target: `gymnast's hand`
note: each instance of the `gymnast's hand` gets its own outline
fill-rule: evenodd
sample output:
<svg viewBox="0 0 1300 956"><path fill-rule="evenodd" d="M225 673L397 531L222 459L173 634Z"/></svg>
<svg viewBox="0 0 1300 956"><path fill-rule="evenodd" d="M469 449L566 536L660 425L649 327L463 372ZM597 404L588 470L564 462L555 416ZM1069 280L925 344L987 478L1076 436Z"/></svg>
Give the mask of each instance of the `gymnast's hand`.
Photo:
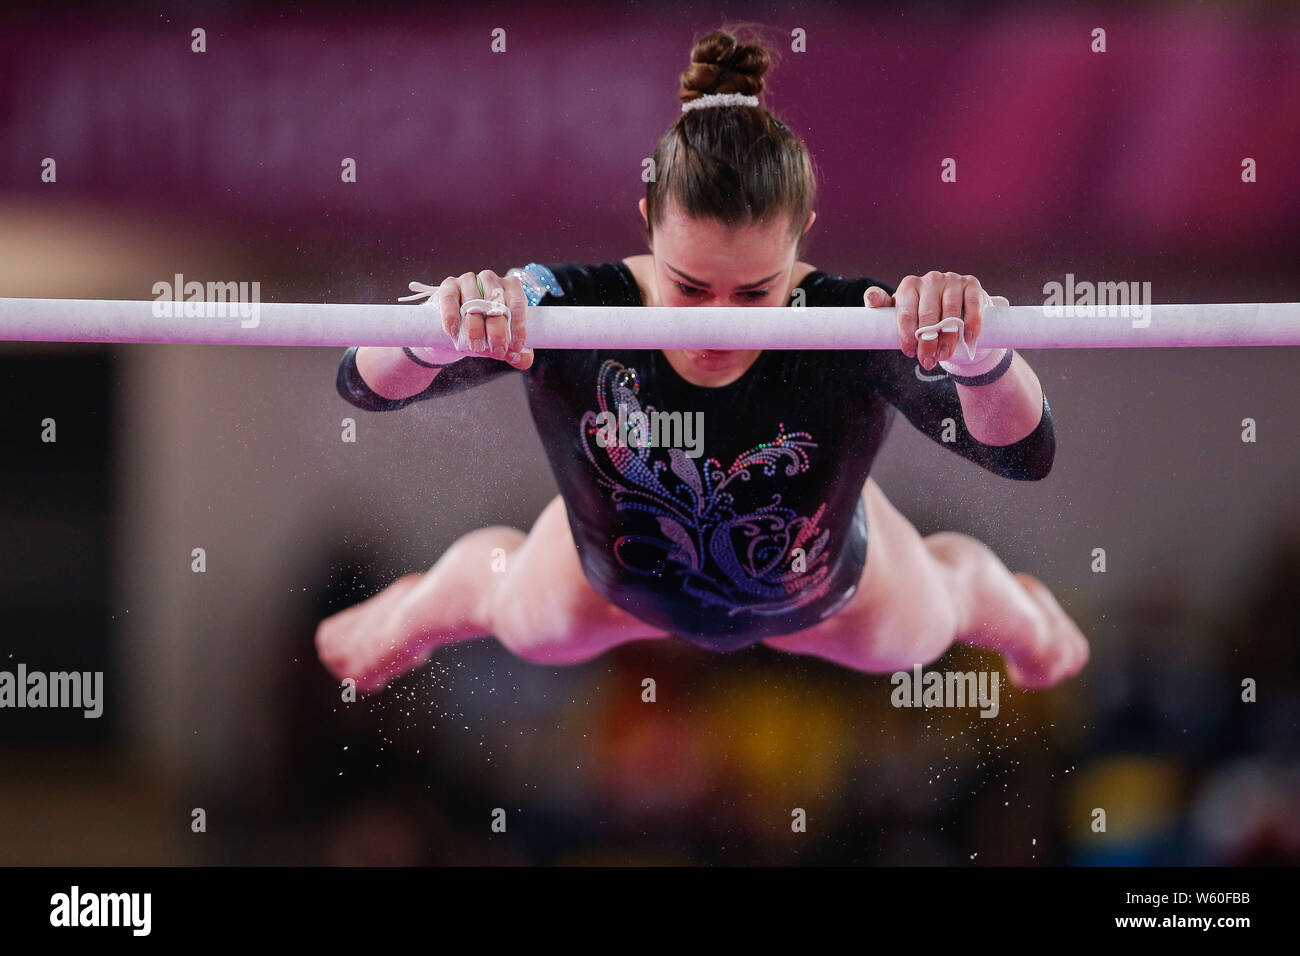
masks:
<svg viewBox="0 0 1300 956"><path fill-rule="evenodd" d="M891 297L881 287L873 286L865 290L864 301L869 308L895 306L901 350L909 357L915 356L926 370L930 370L941 360L951 359L958 344L958 332L945 331L932 341L917 340L916 331L919 327L933 325L950 316L963 319L967 344L973 349L981 330L983 310L993 303L975 276L932 271L923 276L909 275L899 281L895 295ZM963 353L960 360L968 357Z"/></svg>
<svg viewBox="0 0 1300 956"><path fill-rule="evenodd" d="M468 272L456 277L448 277L440 284L434 297L441 316L443 328L451 338L456 352L501 360L522 371L532 366L534 351L526 346L526 323L527 301L522 284L516 276L501 277L489 269L476 273ZM483 305L483 299L492 305Z"/></svg>

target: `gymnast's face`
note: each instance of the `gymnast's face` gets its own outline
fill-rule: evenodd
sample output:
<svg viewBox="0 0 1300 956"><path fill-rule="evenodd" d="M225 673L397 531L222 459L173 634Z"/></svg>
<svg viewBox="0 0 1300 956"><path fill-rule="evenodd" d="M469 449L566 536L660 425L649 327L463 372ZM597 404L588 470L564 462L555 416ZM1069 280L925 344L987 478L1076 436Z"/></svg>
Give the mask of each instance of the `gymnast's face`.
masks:
<svg viewBox="0 0 1300 956"><path fill-rule="evenodd" d="M674 307L786 306L791 292L791 278L796 263L797 239L786 220L729 227L714 220L688 218L670 204L653 232L652 247L655 305ZM722 386L740 377L760 354L755 350L664 350L672 368L693 384ZM647 208L643 199L639 205L644 219ZM814 217L810 215L805 231Z"/></svg>

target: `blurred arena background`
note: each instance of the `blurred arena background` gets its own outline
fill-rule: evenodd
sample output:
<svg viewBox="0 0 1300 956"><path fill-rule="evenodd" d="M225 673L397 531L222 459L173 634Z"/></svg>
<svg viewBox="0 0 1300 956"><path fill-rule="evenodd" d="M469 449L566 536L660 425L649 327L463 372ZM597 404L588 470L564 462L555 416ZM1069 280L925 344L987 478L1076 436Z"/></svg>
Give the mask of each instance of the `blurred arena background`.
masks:
<svg viewBox="0 0 1300 956"><path fill-rule="evenodd" d="M105 670L106 715L0 710L0 864L460 863L1243 864L1300 862L1300 609L1300 424L1294 349L1031 352L1056 417L1059 456L1047 481L1020 485L985 474L899 424L874 474L920 531L964 530L1047 582L1093 642L1093 660L1080 678L1043 694L1003 690L1000 716L891 708L889 680L763 649L722 657L671 642L629 646L579 668L545 668L514 660L492 641L451 648L386 692L346 706L311 646L317 621L434 560L457 535L492 522L528 526L555 491L516 379L382 416L348 407L334 391L339 350L0 344L0 668ZM1049 280L1151 281L1156 302L1300 301L1294 242L1300 231L1300 11L1286 3L1057 5L629 4L544 3L301 7L200 4L163 13L148 5L7 8L0 29L0 296L152 299L151 284L172 277L261 282L263 301L392 302L411 280L534 262L610 261L640 252L641 163L677 112L676 83L695 35L736 19L761 22L778 41L803 28L808 52L783 51L765 102L806 139L821 169L822 197L807 260L826 270L889 281L934 268L972 273L1016 304L1039 302ZM932 668L996 667L997 660L959 647ZM488 830L493 807L510 812L508 834ZM790 833L791 808L808 810L809 833ZM939 162L957 157L958 182L940 183ZM343 418L358 419L358 443L339 441ZM1108 809L1108 832L1090 831L1092 807ZM645 676L657 679L659 703L640 702ZM342 158L357 159L357 183L340 182ZM192 548L207 549L208 572L191 573ZM1258 703L1241 702L1242 679L1259 681ZM58 421L58 443L40 442L44 418ZM1241 182L1243 158L1257 160L1258 183ZM492 29L506 29L507 52L490 53ZM194 807L207 810L207 833L190 832ZM57 183L41 182L44 158L57 160ZM1241 441L1243 418L1257 421L1258 442ZM191 53L192 29L205 29L207 52ZM1106 30L1106 53L1091 52L1093 29ZM1100 546L1109 570L1089 570Z"/></svg>

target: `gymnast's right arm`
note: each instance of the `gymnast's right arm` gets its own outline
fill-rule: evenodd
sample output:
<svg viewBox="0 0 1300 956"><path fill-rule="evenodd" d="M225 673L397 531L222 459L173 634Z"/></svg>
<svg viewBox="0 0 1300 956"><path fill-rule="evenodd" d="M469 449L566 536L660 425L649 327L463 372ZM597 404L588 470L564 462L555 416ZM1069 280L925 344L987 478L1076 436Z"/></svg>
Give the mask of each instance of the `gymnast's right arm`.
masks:
<svg viewBox="0 0 1300 956"><path fill-rule="evenodd" d="M518 276L500 277L489 270L445 279L428 304L436 305L448 343L444 346L425 346L414 349L394 347L350 347L340 362L336 383L339 394L352 405L370 411L392 411L426 398L459 392L514 370L525 370L533 364L533 351L527 347L525 318L528 301ZM509 306L509 319L500 308L472 306L462 316L461 303L484 299ZM484 291L480 297L479 280Z"/></svg>

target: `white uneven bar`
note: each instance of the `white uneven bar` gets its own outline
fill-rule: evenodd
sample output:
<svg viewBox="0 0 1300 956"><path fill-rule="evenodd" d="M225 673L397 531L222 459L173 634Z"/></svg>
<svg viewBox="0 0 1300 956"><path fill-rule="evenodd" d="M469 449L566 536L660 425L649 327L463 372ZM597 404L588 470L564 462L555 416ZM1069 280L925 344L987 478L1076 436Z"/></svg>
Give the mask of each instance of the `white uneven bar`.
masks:
<svg viewBox="0 0 1300 956"><path fill-rule="evenodd" d="M0 298L0 341L146 343L331 347L447 344L435 311L429 305L259 303L254 318L242 318L232 303L229 314L194 317L154 315L156 301ZM766 349L893 349L899 347L893 308L686 308L538 306L528 309L528 343L536 349L660 349L665 348ZM1232 303L1146 305L1141 315L1051 316L1042 305L988 308L978 343L981 347L1050 348L1118 348L1300 345L1300 303Z"/></svg>

